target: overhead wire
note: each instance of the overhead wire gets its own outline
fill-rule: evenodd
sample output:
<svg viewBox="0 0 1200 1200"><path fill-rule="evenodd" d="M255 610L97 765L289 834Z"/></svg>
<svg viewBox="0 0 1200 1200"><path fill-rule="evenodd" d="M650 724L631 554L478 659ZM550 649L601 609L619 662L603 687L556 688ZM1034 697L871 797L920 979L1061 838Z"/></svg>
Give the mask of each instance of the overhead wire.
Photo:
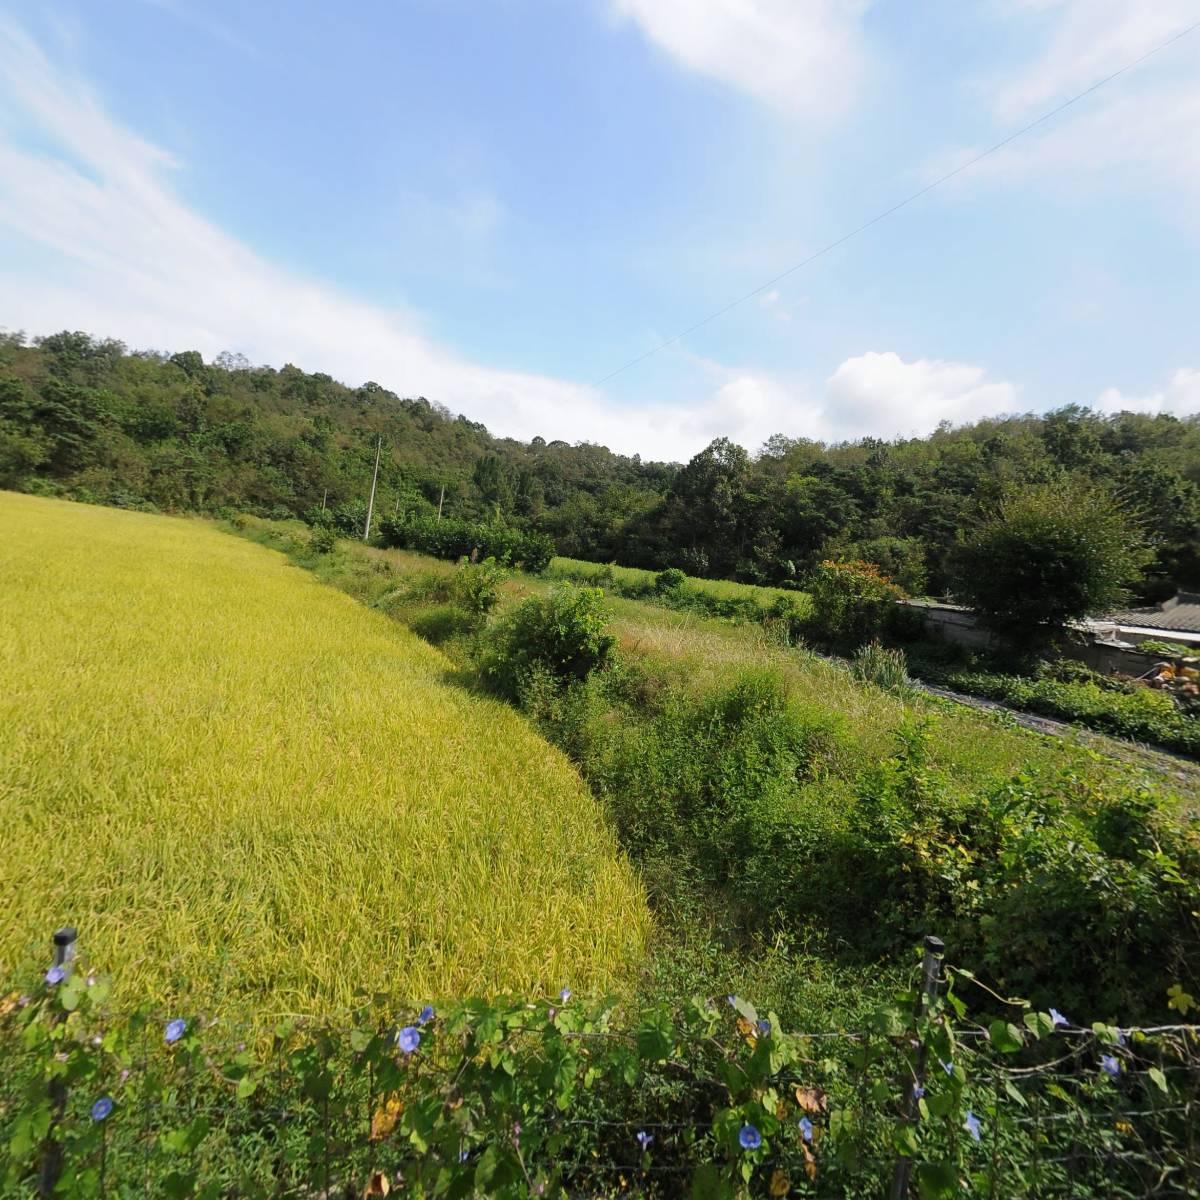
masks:
<svg viewBox="0 0 1200 1200"><path fill-rule="evenodd" d="M594 386L600 386L688 336L785 279L983 161L1119 77L1127 73L1200 28L1200 21L1197 21L1069 98L958 166L935 179L761 284L699 320L679 333L659 343L595 381Z"/></svg>

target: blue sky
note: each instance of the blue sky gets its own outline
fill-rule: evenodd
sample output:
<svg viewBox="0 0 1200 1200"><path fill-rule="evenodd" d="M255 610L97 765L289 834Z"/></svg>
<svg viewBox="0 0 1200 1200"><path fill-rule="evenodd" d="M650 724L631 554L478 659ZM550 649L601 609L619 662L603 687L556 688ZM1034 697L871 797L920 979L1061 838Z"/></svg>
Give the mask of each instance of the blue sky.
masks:
<svg viewBox="0 0 1200 1200"><path fill-rule="evenodd" d="M1071 403L1185 413L1200 411L1200 29L974 168L678 343L598 386L598 380L1200 19L1198 0L929 0L918 6L883 0L368 0L335 6L306 0L250 4L219 0L0 0L0 326L37 333L78 326L140 347L240 351L254 361L324 370L354 385L371 378L403 394L424 394L505 434L598 441L648 457L685 458L722 433L754 448L773 432L830 439L927 432L939 422Z"/></svg>

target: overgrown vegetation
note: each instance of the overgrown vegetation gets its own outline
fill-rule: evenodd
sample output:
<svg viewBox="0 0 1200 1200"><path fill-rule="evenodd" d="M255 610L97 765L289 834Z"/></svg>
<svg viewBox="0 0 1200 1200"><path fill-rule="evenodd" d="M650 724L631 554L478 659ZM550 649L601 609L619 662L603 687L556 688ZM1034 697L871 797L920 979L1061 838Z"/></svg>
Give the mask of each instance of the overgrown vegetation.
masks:
<svg viewBox="0 0 1200 1200"><path fill-rule="evenodd" d="M27 1194L39 1180L67 1199L123 1194L268 1197L285 1193L380 1196L390 1193L508 1198L688 1194L727 1200L746 1195L878 1197L906 1174L924 1200L964 1196L1103 1197L1185 1193L1197 1171L1188 1106L1200 1072L1193 1041L1177 1027L1146 1034L1104 1024L1081 1028L1056 1009L1038 1011L1014 999L988 1024L968 1019L973 974L950 969L946 992L916 1011L911 990L873 1012L855 1031L817 1040L738 996L633 1010L579 1000L565 987L553 999L474 1001L384 1016L378 1000L357 1013L347 1029L279 1021L270 1041L238 1043L240 1032L182 1009L113 1014L106 1003L110 982L77 962L55 970L0 1007L0 1134L8 1151L0 1181L6 1193Z"/></svg>
<svg viewBox="0 0 1200 1200"><path fill-rule="evenodd" d="M508 566L518 566L533 574L541 573L549 563L554 553L553 543L544 535L523 533L500 523L478 523L455 519L440 520L435 517L417 517L402 521L383 520L380 525L380 539L385 546L411 549L440 558L455 560L465 557L473 561L479 558L491 558Z"/></svg>

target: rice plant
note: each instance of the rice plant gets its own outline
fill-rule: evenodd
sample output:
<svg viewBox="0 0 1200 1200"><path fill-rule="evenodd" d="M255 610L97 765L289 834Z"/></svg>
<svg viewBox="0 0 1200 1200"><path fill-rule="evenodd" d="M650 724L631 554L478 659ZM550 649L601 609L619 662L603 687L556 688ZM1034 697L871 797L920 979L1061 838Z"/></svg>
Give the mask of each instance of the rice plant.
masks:
<svg viewBox="0 0 1200 1200"><path fill-rule="evenodd" d="M0 492L0 826L6 831L0 872L0 974L11 977L42 957L52 928L75 923L91 961L111 970L132 999L186 996L216 1012L249 1007L262 1014L333 1012L365 990L402 1002L466 993L617 986L642 949L648 921L644 898L598 807L571 766L509 707L450 684L448 659L405 629L287 563L283 556L200 523Z"/></svg>

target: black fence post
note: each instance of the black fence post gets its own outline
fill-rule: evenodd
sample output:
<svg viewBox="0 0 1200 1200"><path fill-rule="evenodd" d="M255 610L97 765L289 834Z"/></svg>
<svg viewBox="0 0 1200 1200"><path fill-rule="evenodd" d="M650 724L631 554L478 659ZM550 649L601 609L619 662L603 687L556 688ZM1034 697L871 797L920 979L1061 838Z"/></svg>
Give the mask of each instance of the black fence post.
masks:
<svg viewBox="0 0 1200 1200"><path fill-rule="evenodd" d="M941 939L928 934L924 940L924 954L922 966L922 984L916 1000L914 1016L917 1021L936 1003L940 983L944 944ZM919 1113L918 1105L919 1093L925 1083L926 1046L923 1038L918 1038L913 1079L907 1086L902 1107L904 1122L909 1125L916 1123ZM901 1154L896 1161L888 1200L902 1200L908 1193L912 1167L912 1158Z"/></svg>
<svg viewBox="0 0 1200 1200"><path fill-rule="evenodd" d="M53 1195L62 1172L62 1147L57 1137L57 1128L65 1111L67 1092L65 1081L56 1076L49 1081L47 1089L51 1113L50 1125L41 1145L38 1193L39 1197L49 1197ZM77 932L74 927L66 926L55 931L53 935L53 967L59 967L69 973L75 955ZM57 1025L66 1018L66 1011L61 1009L55 1015L54 1020Z"/></svg>

